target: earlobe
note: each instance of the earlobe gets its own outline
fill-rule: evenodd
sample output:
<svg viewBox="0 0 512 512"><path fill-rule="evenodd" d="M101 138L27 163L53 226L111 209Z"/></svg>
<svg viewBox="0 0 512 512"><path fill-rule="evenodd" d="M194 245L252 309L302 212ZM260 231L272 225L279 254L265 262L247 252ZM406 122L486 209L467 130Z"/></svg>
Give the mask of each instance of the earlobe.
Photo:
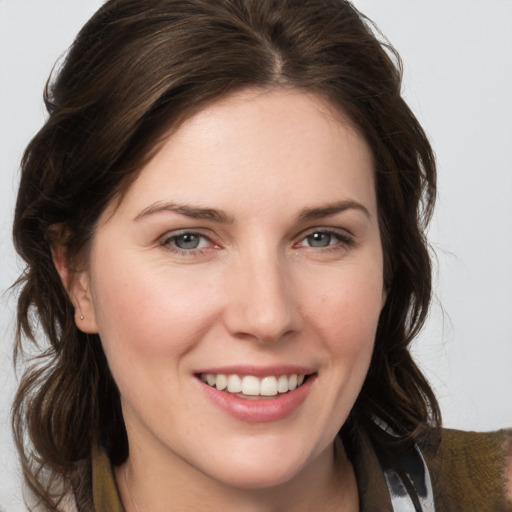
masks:
<svg viewBox="0 0 512 512"><path fill-rule="evenodd" d="M72 301L75 306L75 322L78 328L84 332L91 334L98 333L94 303L90 285L90 276L88 270L83 270L77 272L71 281L70 296Z"/></svg>
<svg viewBox="0 0 512 512"><path fill-rule="evenodd" d="M65 246L61 244L52 244L51 251L54 264L64 286L75 309L75 322L78 328L85 333L94 334L98 333L93 297L91 291L89 270L74 270L70 268L68 254Z"/></svg>

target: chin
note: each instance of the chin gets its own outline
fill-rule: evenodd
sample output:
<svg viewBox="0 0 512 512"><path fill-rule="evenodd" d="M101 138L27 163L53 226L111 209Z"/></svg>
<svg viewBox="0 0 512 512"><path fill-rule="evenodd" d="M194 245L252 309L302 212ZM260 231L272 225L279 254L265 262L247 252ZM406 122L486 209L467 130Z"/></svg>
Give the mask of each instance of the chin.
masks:
<svg viewBox="0 0 512 512"><path fill-rule="evenodd" d="M215 477L230 486L241 489L264 490L279 486L293 480L300 472L296 465L292 463L277 465L270 463L263 463L256 465L244 463L234 465L233 470L225 468Z"/></svg>
<svg viewBox="0 0 512 512"><path fill-rule="evenodd" d="M319 458L314 447L308 450L303 441L296 439L285 440L277 438L268 443L258 443L255 436L252 447L242 446L223 451L218 457L213 456L211 460L217 460L217 463L210 467L208 472L210 476L232 487L243 489L261 490L276 487L291 481Z"/></svg>

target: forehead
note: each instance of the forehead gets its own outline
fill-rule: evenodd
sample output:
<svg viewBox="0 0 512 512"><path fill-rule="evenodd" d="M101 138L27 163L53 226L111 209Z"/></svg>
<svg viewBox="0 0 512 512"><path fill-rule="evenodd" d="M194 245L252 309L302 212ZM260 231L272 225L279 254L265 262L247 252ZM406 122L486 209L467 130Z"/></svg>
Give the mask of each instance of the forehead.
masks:
<svg viewBox="0 0 512 512"><path fill-rule="evenodd" d="M127 191L120 206L141 209L151 202L171 199L189 203L228 202L234 207L239 203L248 206L262 200L291 203L336 201L345 196L367 194L374 189L373 160L369 146L350 121L327 101L315 95L294 90L279 89L274 91L248 90L227 96L203 108L189 117L169 133L152 158L143 168L137 178Z"/></svg>

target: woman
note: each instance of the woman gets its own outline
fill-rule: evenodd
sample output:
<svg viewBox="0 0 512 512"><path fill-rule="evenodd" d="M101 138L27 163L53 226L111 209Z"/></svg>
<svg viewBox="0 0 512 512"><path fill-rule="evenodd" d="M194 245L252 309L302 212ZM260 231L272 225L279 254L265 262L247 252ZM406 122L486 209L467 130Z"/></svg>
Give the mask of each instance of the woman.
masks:
<svg viewBox="0 0 512 512"><path fill-rule="evenodd" d="M505 509L505 433L485 436L441 431L438 405L432 391L406 348L424 323L431 294L430 262L424 232L435 198L435 166L432 150L420 126L400 96L399 56L381 46L361 15L349 3L338 0L187 0L110 0L83 28L46 96L50 118L26 150L13 230L17 250L27 263L18 305L19 347L22 335L36 339L33 310L51 346L22 379L14 408L14 428L27 483L43 505L51 510L73 506L80 510L404 510L484 510Z"/></svg>

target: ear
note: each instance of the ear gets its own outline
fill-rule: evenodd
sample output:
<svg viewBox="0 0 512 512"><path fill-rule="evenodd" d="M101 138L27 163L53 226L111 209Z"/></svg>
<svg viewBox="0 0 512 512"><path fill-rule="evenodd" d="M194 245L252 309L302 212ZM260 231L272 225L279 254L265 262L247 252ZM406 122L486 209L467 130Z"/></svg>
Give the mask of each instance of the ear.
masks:
<svg viewBox="0 0 512 512"><path fill-rule="evenodd" d="M56 269L66 290L75 309L75 322L78 328L85 333L94 334L98 333L93 297L91 292L90 279L90 274L88 270L75 270L71 268L66 247L62 244L55 243L51 247L52 257Z"/></svg>

